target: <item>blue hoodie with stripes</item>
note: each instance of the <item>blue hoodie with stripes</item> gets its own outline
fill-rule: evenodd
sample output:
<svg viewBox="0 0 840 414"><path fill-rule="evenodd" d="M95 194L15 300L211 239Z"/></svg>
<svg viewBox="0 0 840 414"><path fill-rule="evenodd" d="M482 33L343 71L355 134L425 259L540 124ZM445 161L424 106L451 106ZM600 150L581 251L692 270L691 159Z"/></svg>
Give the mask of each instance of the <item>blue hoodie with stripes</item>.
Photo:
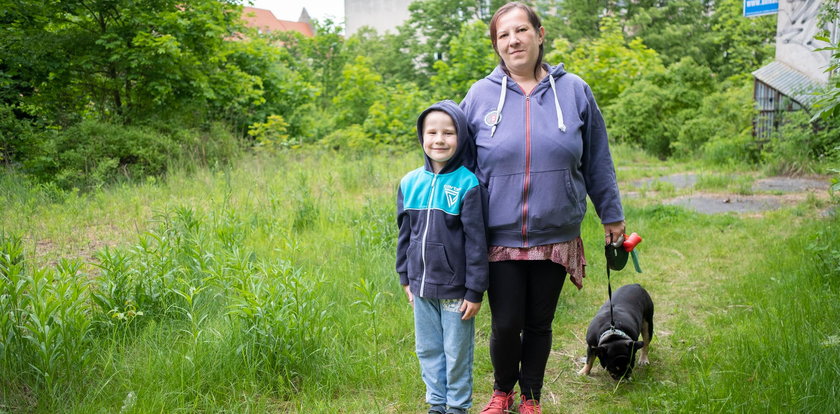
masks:
<svg viewBox="0 0 840 414"><path fill-rule="evenodd" d="M488 239L489 245L523 248L572 240L580 235L582 221L587 208L586 197L590 198L602 223L622 222L624 215L604 121L589 86L578 76L566 72L562 64L554 67L544 66L549 73L527 94L498 66L490 75L474 84L461 103L475 136L477 156L477 175L489 194Z"/></svg>
<svg viewBox="0 0 840 414"><path fill-rule="evenodd" d="M435 174L429 157L425 155L425 165L408 173L400 182L397 198L397 222L399 229L397 246L396 269L402 285L409 285L413 294L420 297L442 299L465 299L471 302L481 302L488 285L488 264L485 231L486 192L473 172L475 161L475 145L465 114L452 100L437 102L422 113L417 120L418 137L422 148L424 119L432 111L446 112L454 120L458 141L458 146L453 156L439 173Z"/></svg>

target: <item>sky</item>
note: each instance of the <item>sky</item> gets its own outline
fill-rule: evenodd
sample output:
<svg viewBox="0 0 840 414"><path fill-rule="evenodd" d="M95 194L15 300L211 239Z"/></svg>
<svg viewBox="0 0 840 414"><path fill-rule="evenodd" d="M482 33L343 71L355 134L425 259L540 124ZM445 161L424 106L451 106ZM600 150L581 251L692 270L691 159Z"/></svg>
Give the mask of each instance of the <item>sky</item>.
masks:
<svg viewBox="0 0 840 414"><path fill-rule="evenodd" d="M283 20L297 21L300 16L302 8L305 8L311 17L320 21L330 17L333 21L340 22L344 20L344 0L253 0L252 7L271 10L276 18ZM243 0L243 4L248 6L248 0Z"/></svg>

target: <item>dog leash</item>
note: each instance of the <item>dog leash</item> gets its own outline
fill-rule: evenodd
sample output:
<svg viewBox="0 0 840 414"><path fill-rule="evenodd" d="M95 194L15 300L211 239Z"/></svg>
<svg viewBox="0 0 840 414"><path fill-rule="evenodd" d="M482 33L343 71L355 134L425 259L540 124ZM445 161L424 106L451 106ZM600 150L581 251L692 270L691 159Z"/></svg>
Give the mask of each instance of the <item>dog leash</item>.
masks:
<svg viewBox="0 0 840 414"><path fill-rule="evenodd" d="M614 333L619 332L625 336L627 335L616 329L613 315L613 311L611 281L611 269L618 271L622 270L626 264L628 256L632 256L634 267L637 273L642 273L635 250L636 245L642 242L642 238L633 232L630 236L621 235L617 241L613 242L613 234L610 232L610 242L605 246L606 266L606 270L608 282L608 293L610 313L610 329L608 332Z"/></svg>

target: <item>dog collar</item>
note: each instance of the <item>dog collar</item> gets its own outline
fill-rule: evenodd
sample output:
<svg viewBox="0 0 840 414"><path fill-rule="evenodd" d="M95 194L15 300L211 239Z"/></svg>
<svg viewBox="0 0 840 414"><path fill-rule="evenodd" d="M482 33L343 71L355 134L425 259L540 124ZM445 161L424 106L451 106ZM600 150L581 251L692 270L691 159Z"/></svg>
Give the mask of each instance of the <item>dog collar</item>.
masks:
<svg viewBox="0 0 840 414"><path fill-rule="evenodd" d="M606 338L613 335L617 335L627 339L632 339L629 335L619 329L611 328L610 329L601 334L601 335L598 342L599 346L604 340Z"/></svg>

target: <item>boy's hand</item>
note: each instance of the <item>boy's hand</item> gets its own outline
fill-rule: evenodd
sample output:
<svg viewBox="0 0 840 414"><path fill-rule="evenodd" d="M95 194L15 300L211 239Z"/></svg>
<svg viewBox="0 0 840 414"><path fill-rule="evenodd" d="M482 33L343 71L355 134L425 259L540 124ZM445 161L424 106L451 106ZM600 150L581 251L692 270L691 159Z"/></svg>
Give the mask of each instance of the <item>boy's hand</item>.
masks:
<svg viewBox="0 0 840 414"><path fill-rule="evenodd" d="M413 308L414 305L414 295L411 293L409 285L403 285L403 288L407 296L408 300L408 301Z"/></svg>
<svg viewBox="0 0 840 414"><path fill-rule="evenodd" d="M463 313L461 320L468 320L474 317L479 311L481 306L481 302L476 302L478 303L468 301L464 299L461 306L459 310Z"/></svg>

